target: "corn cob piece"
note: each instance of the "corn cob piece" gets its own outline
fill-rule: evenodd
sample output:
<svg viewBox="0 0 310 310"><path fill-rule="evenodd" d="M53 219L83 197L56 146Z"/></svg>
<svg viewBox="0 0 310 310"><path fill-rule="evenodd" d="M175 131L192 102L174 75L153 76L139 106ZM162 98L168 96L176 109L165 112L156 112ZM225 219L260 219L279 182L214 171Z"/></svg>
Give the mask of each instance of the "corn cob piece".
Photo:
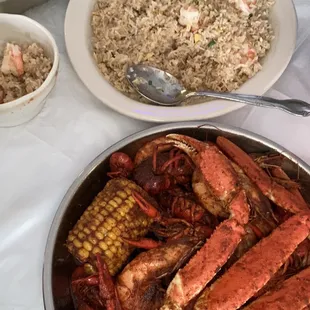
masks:
<svg viewBox="0 0 310 310"><path fill-rule="evenodd" d="M123 178L116 178L109 181L104 188L95 198L69 233L67 240L67 246L70 253L81 262L94 264L95 260L94 254L100 253L107 265L111 274L114 275L121 269L133 250L133 247L123 241L122 237L135 240L145 236L152 222L150 218L142 212L132 196L132 190L139 192L145 199L154 205L156 202L140 187L130 180Z"/></svg>

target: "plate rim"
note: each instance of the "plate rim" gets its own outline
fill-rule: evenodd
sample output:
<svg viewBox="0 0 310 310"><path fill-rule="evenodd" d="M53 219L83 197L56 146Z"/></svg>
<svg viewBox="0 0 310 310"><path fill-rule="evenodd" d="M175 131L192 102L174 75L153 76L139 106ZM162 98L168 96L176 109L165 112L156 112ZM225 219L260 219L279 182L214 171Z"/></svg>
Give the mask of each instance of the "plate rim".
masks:
<svg viewBox="0 0 310 310"><path fill-rule="evenodd" d="M117 90L111 85L105 79L94 64L94 60L91 56L89 35L90 31L89 15L84 13L84 9L94 5L96 0L85 1L83 0L70 0L65 14L64 33L66 50L72 66L77 75L84 85L102 104L119 113L137 120L159 123L172 122L206 120L225 115L240 109L246 105L241 103L224 101L225 100L215 100L190 106L172 107L164 107L156 105L143 104L129 98ZM275 71L271 78L266 83L264 80L264 73L261 71L252 78L259 78L263 84L260 90L257 90L255 83L248 85L249 80L235 92L239 92L257 95L262 95L268 91L283 74L290 62L294 53L296 46L298 24L298 20L295 5L293 0L275 0L281 2L281 9L291 13L285 16L285 20L290 22L284 23L282 18L282 25L287 24L290 31L290 41L288 41L287 33L281 36L282 40L284 35L288 46L285 57L282 55ZM84 62L80 60L84 58L88 56L86 60L89 65L85 71ZM102 85L108 95L102 95ZM246 91L249 87L252 91Z"/></svg>

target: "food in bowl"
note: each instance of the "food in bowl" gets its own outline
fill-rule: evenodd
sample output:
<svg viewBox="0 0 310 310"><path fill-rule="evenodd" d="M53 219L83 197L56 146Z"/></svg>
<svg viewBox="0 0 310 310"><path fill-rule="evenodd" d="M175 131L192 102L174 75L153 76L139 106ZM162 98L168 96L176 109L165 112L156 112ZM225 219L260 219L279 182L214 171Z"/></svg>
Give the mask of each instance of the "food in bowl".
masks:
<svg viewBox="0 0 310 310"><path fill-rule="evenodd" d="M0 104L2 104L10 102L33 92L41 86L47 77L52 68L53 62L45 53L40 44L34 43L29 44L27 43L19 45L11 42L7 42L0 51L0 63L1 67L0 70Z"/></svg>
<svg viewBox="0 0 310 310"><path fill-rule="evenodd" d="M129 64L146 63L167 71L178 78L187 89L192 90L207 89L217 91L231 91L237 89L261 70L264 58L269 51L274 35L272 26L269 21L270 11L274 4L274 0L227 0L223 1L213 0L169 0L159 1L141 0L127 1L119 0L113 1L97 0L93 12L91 20L92 32L92 47L95 60L99 69L105 78L117 89L133 99L140 100L140 96L135 93L126 80L126 69Z"/></svg>
<svg viewBox="0 0 310 310"><path fill-rule="evenodd" d="M67 238L67 248L79 263L72 275L71 287L78 309L197 309L271 309L273 305L283 309L303 309L310 304L310 296L307 287L310 277L309 243L310 223L309 206L296 181L291 180L283 169L284 156L277 154L248 154L225 137L219 136L214 143L199 140L179 134L170 134L146 143L134 155L133 159L127 154L120 152L113 153L110 158L110 170L108 174L111 178L74 225Z"/></svg>

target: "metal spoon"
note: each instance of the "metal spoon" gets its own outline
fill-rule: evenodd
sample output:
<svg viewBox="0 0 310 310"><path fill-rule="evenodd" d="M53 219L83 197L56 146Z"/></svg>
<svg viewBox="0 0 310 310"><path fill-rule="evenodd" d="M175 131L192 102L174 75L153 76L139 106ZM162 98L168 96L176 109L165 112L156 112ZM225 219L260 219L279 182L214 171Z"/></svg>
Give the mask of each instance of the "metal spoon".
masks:
<svg viewBox="0 0 310 310"><path fill-rule="evenodd" d="M127 78L131 86L141 95L151 101L160 105L167 106L176 106L181 104L185 100L191 97L203 96L207 97L223 99L261 107L277 108L292 114L305 117L310 115L310 104L300 100L293 99L281 100L260 96L231 93L225 93L206 91L202 91L192 92L185 89L175 77L168 73L157 68L141 64L130 66L127 71Z"/></svg>

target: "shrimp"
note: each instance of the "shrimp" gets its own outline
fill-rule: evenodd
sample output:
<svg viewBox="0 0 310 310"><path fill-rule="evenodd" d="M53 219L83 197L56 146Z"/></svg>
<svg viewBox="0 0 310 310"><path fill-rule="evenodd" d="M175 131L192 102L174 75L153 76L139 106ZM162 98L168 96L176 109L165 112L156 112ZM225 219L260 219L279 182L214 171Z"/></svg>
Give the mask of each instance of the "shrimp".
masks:
<svg viewBox="0 0 310 310"><path fill-rule="evenodd" d="M145 310L152 310L159 309L163 304L165 293L161 286L160 279L178 270L183 263L185 263L197 248L196 243L184 239L172 242L140 254L127 265L117 279L116 283L116 287L121 305L123 310L130 310L134 309Z"/></svg>
<svg viewBox="0 0 310 310"><path fill-rule="evenodd" d="M253 8L254 8L256 4L256 0L235 0L237 7L242 11L248 15L249 15L253 12Z"/></svg>
<svg viewBox="0 0 310 310"><path fill-rule="evenodd" d="M188 30L196 31L199 27L198 22L199 24L200 13L197 8L196 8L193 6L189 6L187 7L183 7L180 9L180 13L179 22L182 26L186 26Z"/></svg>
<svg viewBox="0 0 310 310"><path fill-rule="evenodd" d="M11 44L12 43L7 43L4 53L4 55L1 68L1 72L6 75L11 74L12 74L17 77L19 77L24 74L24 66L21 48L17 45Z"/></svg>
<svg viewBox="0 0 310 310"><path fill-rule="evenodd" d="M240 64L243 65L247 63L254 63L258 61L258 57L256 52L254 48L252 48L252 47L249 43L245 43L241 51L239 52Z"/></svg>

